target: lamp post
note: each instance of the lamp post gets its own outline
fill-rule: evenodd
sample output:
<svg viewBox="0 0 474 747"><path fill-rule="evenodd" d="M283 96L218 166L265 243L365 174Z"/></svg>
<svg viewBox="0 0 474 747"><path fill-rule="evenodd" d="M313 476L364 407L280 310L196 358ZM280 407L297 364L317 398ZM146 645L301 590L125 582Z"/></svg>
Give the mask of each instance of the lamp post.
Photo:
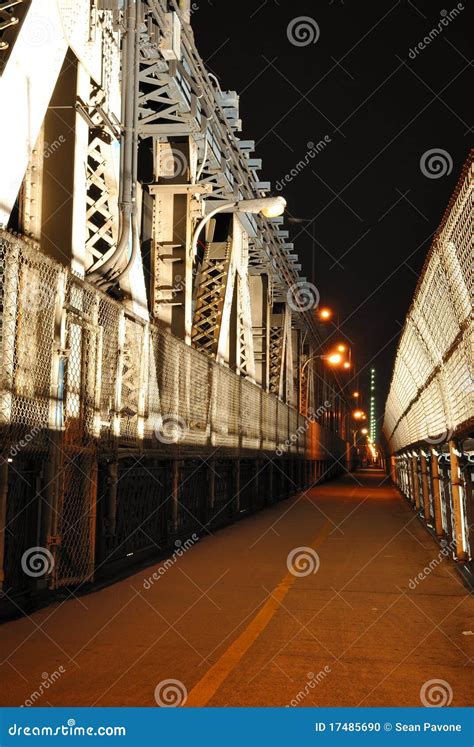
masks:
<svg viewBox="0 0 474 747"><path fill-rule="evenodd" d="M337 365L342 361L342 357L341 353L336 351L337 352L322 354L315 354L308 357L303 363L300 368L299 375L299 394L300 414L306 417L306 412L307 408L303 406L305 400L303 387L304 385L304 373L307 366L314 360L327 360L330 365Z"/></svg>
<svg viewBox="0 0 474 747"><path fill-rule="evenodd" d="M236 212L256 214L261 214L268 218L277 217L283 214L286 206L286 201L282 196L244 200L238 200L230 202L221 203L201 219L194 232L191 245L192 256L195 257L197 252L198 239L203 229L211 219L212 217L221 212Z"/></svg>
<svg viewBox="0 0 474 747"><path fill-rule="evenodd" d="M351 415L353 419L357 421L362 421L366 420L366 416L364 412L362 410L358 409L354 411L350 411L346 412L343 418L343 424L345 433L344 434L344 438L347 434L347 429L345 425L346 419Z"/></svg>
<svg viewBox="0 0 474 747"><path fill-rule="evenodd" d="M360 429L356 429L354 430L353 439L353 446L356 447L357 439L357 435L359 432L363 434L363 435L367 435L368 433L368 429L366 428L362 428Z"/></svg>

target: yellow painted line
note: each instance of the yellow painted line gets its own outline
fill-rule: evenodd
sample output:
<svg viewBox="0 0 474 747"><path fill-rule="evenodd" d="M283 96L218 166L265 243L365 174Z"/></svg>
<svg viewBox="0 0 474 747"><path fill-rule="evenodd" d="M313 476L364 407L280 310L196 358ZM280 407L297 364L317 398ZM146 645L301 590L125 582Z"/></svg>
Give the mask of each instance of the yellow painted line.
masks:
<svg viewBox="0 0 474 747"><path fill-rule="evenodd" d="M298 578L289 571L275 588L271 595L260 610L246 628L222 655L190 692L186 702L186 706L201 707L206 706L226 679L233 671L246 653L268 625L286 595ZM328 536L333 525L327 521L311 544L311 548L316 549Z"/></svg>

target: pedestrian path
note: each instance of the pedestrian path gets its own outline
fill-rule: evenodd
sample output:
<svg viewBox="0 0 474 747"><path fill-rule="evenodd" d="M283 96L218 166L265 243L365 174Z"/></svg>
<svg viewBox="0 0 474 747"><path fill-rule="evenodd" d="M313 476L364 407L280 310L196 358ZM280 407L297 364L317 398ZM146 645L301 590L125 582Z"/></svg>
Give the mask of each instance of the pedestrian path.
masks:
<svg viewBox="0 0 474 747"><path fill-rule="evenodd" d="M173 702L196 706L415 706L439 700L458 706L471 704L472 666L474 662L474 603L454 568L383 472L367 470L319 485L307 492L266 509L193 544L165 566L163 561L97 592L61 602L0 627L3 705L55 705L148 706Z"/></svg>

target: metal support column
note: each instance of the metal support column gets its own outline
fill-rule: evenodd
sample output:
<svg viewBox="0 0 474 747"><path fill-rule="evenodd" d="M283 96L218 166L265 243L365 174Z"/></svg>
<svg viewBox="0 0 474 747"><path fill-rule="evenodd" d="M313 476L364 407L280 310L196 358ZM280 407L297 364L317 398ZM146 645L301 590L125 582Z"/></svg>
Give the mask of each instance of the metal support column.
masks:
<svg viewBox="0 0 474 747"><path fill-rule="evenodd" d="M399 482L397 478L396 469L396 460L395 456L392 455L390 458L390 474L392 481L395 485L399 486Z"/></svg>
<svg viewBox="0 0 474 747"><path fill-rule="evenodd" d="M449 443L451 474L451 485L454 523L453 530L454 537L456 544L456 553L458 560L463 560L467 559L467 555L464 540L464 522L463 499L463 484L461 476L457 446L455 440L450 440Z"/></svg>
<svg viewBox="0 0 474 747"><path fill-rule="evenodd" d="M172 498L171 505L170 528L172 534L177 533L178 529L179 507L180 474L181 462L175 459L172 462Z"/></svg>
<svg viewBox="0 0 474 747"><path fill-rule="evenodd" d="M433 500L435 523L435 528L437 536L441 538L444 536L444 532L442 518L441 495L440 490L440 476L438 460L436 451L432 447L431 452L431 480Z"/></svg>
<svg viewBox="0 0 474 747"><path fill-rule="evenodd" d="M428 468L427 461L425 453L421 449L420 456L421 475L422 489L423 499L424 517L427 522L429 522L431 518L430 501L430 497L428 479Z"/></svg>
<svg viewBox="0 0 474 747"><path fill-rule="evenodd" d="M216 474L215 469L215 459L210 459L207 470L208 474L208 481L209 491L207 507L207 522L211 521L213 513L215 502L215 478Z"/></svg>
<svg viewBox="0 0 474 747"><path fill-rule="evenodd" d="M265 497L265 504L269 504L273 502L273 463L270 459L267 467L268 477L268 482L267 493Z"/></svg>
<svg viewBox="0 0 474 747"><path fill-rule="evenodd" d="M414 500L415 506L418 511L420 508L420 496L418 474L418 461L416 455L412 455L411 458L412 489L412 500Z"/></svg>
<svg viewBox="0 0 474 747"><path fill-rule="evenodd" d="M106 535L115 535L116 529L117 497L118 469L118 461L107 463L107 497L106 530Z"/></svg>
<svg viewBox="0 0 474 747"><path fill-rule="evenodd" d="M8 492L8 461L6 457L5 458L1 457L2 460L0 466L0 589L2 589L5 578L4 569L4 559L5 540L6 518L7 500Z"/></svg>
<svg viewBox="0 0 474 747"><path fill-rule="evenodd" d="M240 459L236 459L233 464L233 486L234 494L232 500L232 511L233 515L238 515L240 510Z"/></svg>

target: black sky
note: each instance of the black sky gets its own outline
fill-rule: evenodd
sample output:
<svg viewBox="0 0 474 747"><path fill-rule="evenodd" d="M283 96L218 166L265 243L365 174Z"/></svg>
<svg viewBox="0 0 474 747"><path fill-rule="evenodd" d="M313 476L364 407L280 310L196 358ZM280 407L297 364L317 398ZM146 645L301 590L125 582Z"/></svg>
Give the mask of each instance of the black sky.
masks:
<svg viewBox="0 0 474 747"><path fill-rule="evenodd" d="M313 218L317 242L316 283L323 301L339 311L342 332L354 342L359 369L366 368L360 386L367 391L367 367L376 366L379 383L378 409L381 416L398 338L433 233L438 226L471 144L470 119L470 41L472 2L465 0L463 10L412 60L408 54L451 10L459 4L432 0L323 1L295 0L239 0L199 0L192 21L199 51L224 90L236 90L240 95L241 137L256 140L256 157L263 158L262 178L276 184L307 154L308 142L319 142L326 134L331 141L281 193L287 198L289 215ZM420 159L430 149L444 150L452 160L452 173L430 179L421 172ZM288 38L288 24L304 15L319 28L318 42L296 47ZM289 227L306 276L311 279L311 230L294 225Z"/></svg>

